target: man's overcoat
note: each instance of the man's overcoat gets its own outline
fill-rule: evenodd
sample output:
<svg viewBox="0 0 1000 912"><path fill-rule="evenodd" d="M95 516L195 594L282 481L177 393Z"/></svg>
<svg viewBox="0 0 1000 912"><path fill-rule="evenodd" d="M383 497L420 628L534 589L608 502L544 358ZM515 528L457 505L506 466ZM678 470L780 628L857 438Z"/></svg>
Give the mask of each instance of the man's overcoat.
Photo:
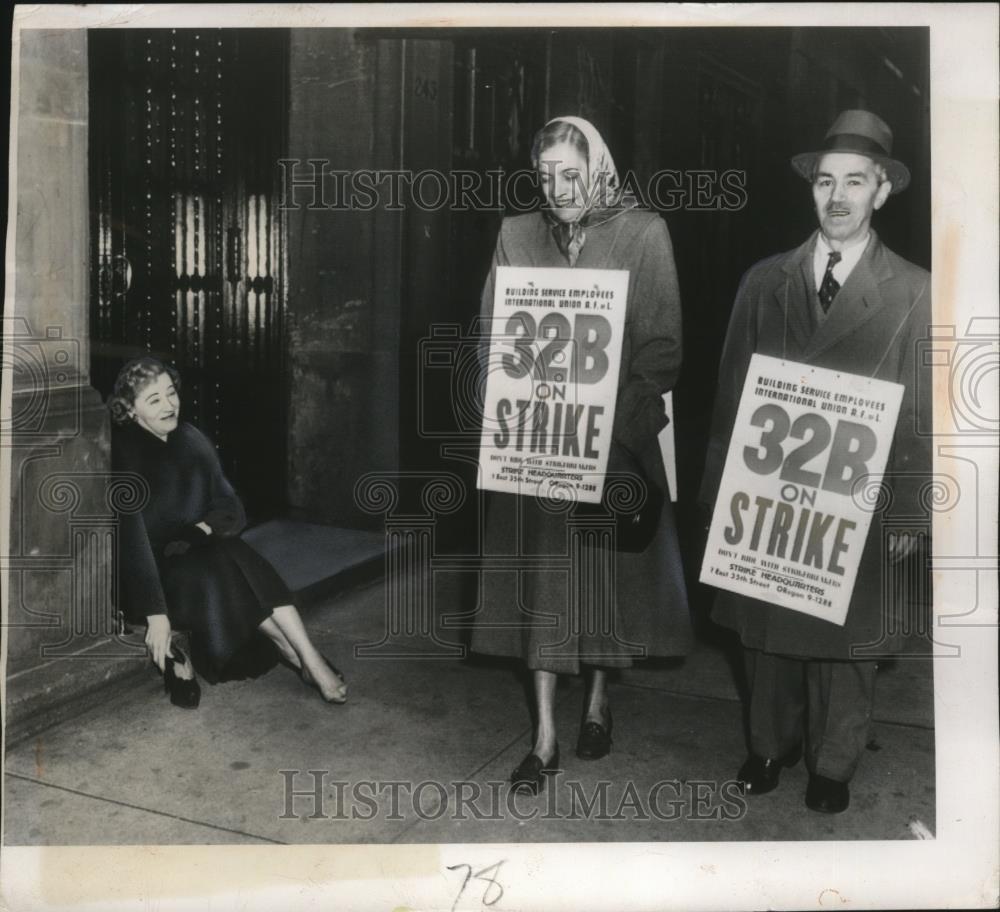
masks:
<svg viewBox="0 0 1000 912"><path fill-rule="evenodd" d="M872 230L864 255L846 279L825 319L818 319L813 261L816 233L798 248L757 263L744 276L738 290L721 360L715 410L700 499L706 506L714 503L750 358L755 353L903 384L905 389L885 479L891 502L873 517L844 627L811 616L725 591L718 593L712 618L740 633L744 646L780 654L829 659L848 659L897 649L914 610L893 592L892 581L898 575L885 558L884 534L890 522L911 516L917 524L926 521L931 466L930 417L930 367L922 363L920 340L927 335L931 311L930 273L891 252Z"/></svg>

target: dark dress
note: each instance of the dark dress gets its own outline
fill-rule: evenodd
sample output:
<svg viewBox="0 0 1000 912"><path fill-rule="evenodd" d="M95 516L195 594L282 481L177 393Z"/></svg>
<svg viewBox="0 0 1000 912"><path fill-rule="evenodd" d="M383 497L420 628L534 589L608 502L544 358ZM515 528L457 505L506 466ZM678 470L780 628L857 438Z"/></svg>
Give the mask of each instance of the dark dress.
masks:
<svg viewBox="0 0 1000 912"><path fill-rule="evenodd" d="M271 641L256 628L277 606L294 602L288 590L272 566L238 536L247 521L242 503L223 473L212 443L193 426L183 422L164 441L134 423L113 431L112 463L115 473L133 473L148 484L148 501L140 513L121 513L118 567L118 607L128 624L144 625L148 615L166 613L174 629L190 631L194 667L209 683L259 675L275 665L279 654ZM167 545L187 537L195 542L183 554L165 555ZM190 528L197 522L206 522L213 534L200 536Z"/></svg>
<svg viewBox="0 0 1000 912"><path fill-rule="evenodd" d="M522 658L531 670L578 673L581 662L603 667L628 667L639 657L687 655L693 643L682 565L672 507L667 497L654 538L643 553L580 550L573 556L567 512L553 510L534 498L491 492L486 501L484 552L491 563L502 557L515 557L522 566L484 571L480 605L474 621L471 646L477 652ZM657 437L667 422L661 395L675 385L681 362L681 319L679 293L670 240L664 221L654 212L632 211L590 228L575 268L627 269L630 273L618 392L608 471L613 471L624 451L641 464L647 478L666 491L667 482ZM495 269L499 265L568 267L543 216L538 212L504 219L491 271L482 294L482 313L492 314ZM575 556L577 572L567 571Z"/></svg>

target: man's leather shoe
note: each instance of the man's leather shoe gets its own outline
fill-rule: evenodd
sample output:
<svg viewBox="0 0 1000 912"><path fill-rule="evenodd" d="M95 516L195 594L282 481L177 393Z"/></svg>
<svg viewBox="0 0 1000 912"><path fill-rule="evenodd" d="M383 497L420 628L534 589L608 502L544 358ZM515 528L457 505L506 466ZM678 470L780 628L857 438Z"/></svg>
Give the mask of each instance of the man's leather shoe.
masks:
<svg viewBox="0 0 1000 912"><path fill-rule="evenodd" d="M850 799L848 783L835 780L819 775L811 775L807 788L805 802L810 809L825 813L840 813L847 809Z"/></svg>
<svg viewBox="0 0 1000 912"><path fill-rule="evenodd" d="M780 758L765 758L751 752L739 772L737 778L742 785L744 794L759 795L765 794L775 789L779 783L781 767L793 767L801 757L801 745Z"/></svg>

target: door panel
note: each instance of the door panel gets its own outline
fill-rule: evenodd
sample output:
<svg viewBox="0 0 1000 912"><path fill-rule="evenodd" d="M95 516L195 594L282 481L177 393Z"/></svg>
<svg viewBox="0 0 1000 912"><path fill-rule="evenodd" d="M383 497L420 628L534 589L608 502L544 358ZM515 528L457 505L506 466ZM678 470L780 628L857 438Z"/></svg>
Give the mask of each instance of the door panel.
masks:
<svg viewBox="0 0 1000 912"><path fill-rule="evenodd" d="M89 34L91 70L92 318L92 376L94 385L107 395L123 362L147 351L176 366L182 374L182 414L214 440L228 474L257 519L278 511L285 501L285 462L283 324L284 311L283 226L277 204L278 161L286 148L288 35L286 30L94 30Z"/></svg>

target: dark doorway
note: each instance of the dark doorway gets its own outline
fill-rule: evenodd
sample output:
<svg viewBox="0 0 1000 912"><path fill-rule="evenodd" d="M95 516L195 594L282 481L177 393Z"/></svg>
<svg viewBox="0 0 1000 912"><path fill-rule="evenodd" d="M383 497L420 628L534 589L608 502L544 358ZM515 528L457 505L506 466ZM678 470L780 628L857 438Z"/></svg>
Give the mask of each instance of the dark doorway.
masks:
<svg viewBox="0 0 1000 912"><path fill-rule="evenodd" d="M476 186L482 188L479 198L491 206L472 207L453 218L450 239L450 258L453 263L452 314L466 324L479 311L481 291L490 267L490 261L503 214L513 214L509 175L519 169L531 169L530 148L535 131L545 122L548 34L515 33L491 30L466 33L454 40L453 167L477 174ZM529 184L519 186L520 197L527 201L533 194Z"/></svg>
<svg viewBox="0 0 1000 912"><path fill-rule="evenodd" d="M284 507L286 453L284 356L284 229L278 206L278 162L287 146L288 30L106 30L89 33L90 85L91 286L92 384L106 396L122 363L147 351L177 367L182 374L182 414L215 441L225 468L255 520L271 516Z"/></svg>
<svg viewBox="0 0 1000 912"><path fill-rule="evenodd" d="M479 549L478 528L480 499L476 494L480 418L478 412L479 381L478 338L465 335L475 324L502 217L515 212L510 197L513 174L530 168L530 144L544 114L547 35L473 29L450 34L439 42L440 71L446 71L448 92L441 102L449 114L436 125L448 131L438 140L436 167L450 167L454 206L442 213L411 212L408 230L419 241L425 224L438 217L441 262L434 264L410 256L411 268L407 269L409 297L404 319L404 351L402 363L401 453L405 466L456 474L469 494L462 510L437 520L435 541L439 548L458 551ZM411 158L429 118L421 114L408 134ZM419 381L419 414L407 413L406 405L416 385L410 378ZM533 199L530 183L518 183L521 199ZM428 276L423 288L419 284L422 272Z"/></svg>

